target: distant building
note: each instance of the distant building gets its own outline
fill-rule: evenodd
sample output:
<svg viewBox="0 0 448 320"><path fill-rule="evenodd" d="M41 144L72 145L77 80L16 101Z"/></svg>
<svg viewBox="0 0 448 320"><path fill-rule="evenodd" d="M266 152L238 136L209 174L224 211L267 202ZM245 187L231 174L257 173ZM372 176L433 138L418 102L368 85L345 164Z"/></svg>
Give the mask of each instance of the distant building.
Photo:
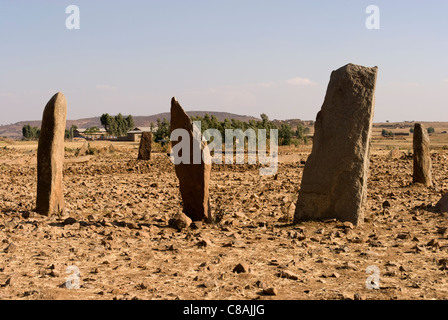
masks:
<svg viewBox="0 0 448 320"><path fill-rule="evenodd" d="M156 132L158 128L157 127L153 127L151 131L151 127L137 127L132 130L128 132L126 137L122 137L118 140L123 140L127 141L138 142L141 140L142 133L145 132Z"/></svg>
<svg viewBox="0 0 448 320"><path fill-rule="evenodd" d="M87 140L114 140L125 141L140 142L141 138L143 132L151 132L151 128L149 127L137 127L132 130L128 132L126 136L122 137L118 137L110 135L107 132L104 128L100 128L98 132L90 133L86 133L87 129L76 129L74 132L74 138L83 138ZM152 132L157 132L157 127L152 128Z"/></svg>
<svg viewBox="0 0 448 320"><path fill-rule="evenodd" d="M79 128L74 130L74 137L77 138L83 138L87 140L100 140L111 139L116 138L111 136L110 136L104 128L98 128L100 129L96 132L85 133L88 129Z"/></svg>
<svg viewBox="0 0 448 320"><path fill-rule="evenodd" d="M401 132L397 132L393 134L396 136L409 136L410 134L411 133Z"/></svg>

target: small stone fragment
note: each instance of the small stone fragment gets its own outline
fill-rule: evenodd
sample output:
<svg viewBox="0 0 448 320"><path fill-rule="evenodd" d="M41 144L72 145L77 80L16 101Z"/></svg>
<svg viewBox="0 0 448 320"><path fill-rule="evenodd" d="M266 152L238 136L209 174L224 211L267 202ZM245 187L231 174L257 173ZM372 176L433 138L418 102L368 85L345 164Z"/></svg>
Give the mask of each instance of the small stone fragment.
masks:
<svg viewBox="0 0 448 320"><path fill-rule="evenodd" d="M284 278L292 280L297 280L299 279L298 275L288 270L281 270L278 275L280 278Z"/></svg>
<svg viewBox="0 0 448 320"><path fill-rule="evenodd" d="M191 225L192 221L190 218L183 213L181 212L182 213L177 213L173 218L169 220L169 226L180 231L187 228Z"/></svg>
<svg viewBox="0 0 448 320"><path fill-rule="evenodd" d="M235 267L233 270L234 273L248 273L250 272L250 268L248 264L246 263L241 263L236 266Z"/></svg>
<svg viewBox="0 0 448 320"><path fill-rule="evenodd" d="M278 290L276 288L272 287L271 288L263 289L263 293L266 295L269 295L274 296L278 295Z"/></svg>

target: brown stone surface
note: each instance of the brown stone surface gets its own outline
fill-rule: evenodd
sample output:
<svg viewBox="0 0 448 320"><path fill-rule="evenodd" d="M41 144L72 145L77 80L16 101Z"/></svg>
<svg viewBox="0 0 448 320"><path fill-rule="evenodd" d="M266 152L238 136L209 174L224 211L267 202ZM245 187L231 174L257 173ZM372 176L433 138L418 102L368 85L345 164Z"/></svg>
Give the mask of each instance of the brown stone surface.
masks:
<svg viewBox="0 0 448 320"><path fill-rule="evenodd" d="M138 160L151 160L152 140L152 133L150 132L143 132L141 138L139 149L138 158Z"/></svg>
<svg viewBox="0 0 448 320"><path fill-rule="evenodd" d="M413 183L421 183L427 187L432 186L432 168L430 150L430 143L429 136L425 127L425 126L417 122L414 126L414 131L413 142L414 154L413 158L414 160Z"/></svg>
<svg viewBox="0 0 448 320"><path fill-rule="evenodd" d="M306 163L294 217L294 223L304 220L335 218L357 224L363 221L363 206L367 192L367 180L369 164L369 147L374 109L374 95L376 83L377 69L349 64L332 72L325 99L321 111L317 114L312 152Z"/></svg>
<svg viewBox="0 0 448 320"><path fill-rule="evenodd" d="M42 121L41 132L38 145L37 164L37 190L36 211L43 215L49 215L62 212L64 208L63 183L64 145L64 138L66 122L67 104L65 96L59 92L53 96L44 109Z"/></svg>
<svg viewBox="0 0 448 320"><path fill-rule="evenodd" d="M204 163L204 155L209 158L210 156L206 143L193 139L193 124L188 116L177 101L174 97L171 102L171 122L170 133L177 129L186 129L190 138L190 160L188 164L184 163L176 164L174 169L179 180L179 187L183 202L183 212L194 221L206 220L207 222L211 222L211 211L209 201L209 184L210 180L211 164ZM194 164L194 143L200 144L201 156L200 163ZM172 141L173 148L181 141ZM174 157L179 156L175 154Z"/></svg>

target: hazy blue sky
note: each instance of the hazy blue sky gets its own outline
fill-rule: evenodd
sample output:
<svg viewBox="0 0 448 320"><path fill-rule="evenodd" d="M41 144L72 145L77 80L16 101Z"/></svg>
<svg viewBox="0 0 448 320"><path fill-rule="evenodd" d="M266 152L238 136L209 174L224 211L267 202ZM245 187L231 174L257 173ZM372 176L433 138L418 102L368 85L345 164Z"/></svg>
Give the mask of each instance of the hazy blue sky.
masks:
<svg viewBox="0 0 448 320"><path fill-rule="evenodd" d="M40 119L46 103L56 91L62 91L68 99L68 119L98 116L103 113L145 115L169 111L171 97L175 95L186 110L216 110L257 116L264 111L272 119L314 119L322 104L331 71L351 62L362 65L379 67L376 97L375 121L432 120L448 122L448 1L316 0L197 0L124 1L82 0L26 1L0 0L0 124ZM378 5L380 12L380 30L368 30L365 25L367 5ZM80 30L66 29L66 8L76 4L80 10Z"/></svg>

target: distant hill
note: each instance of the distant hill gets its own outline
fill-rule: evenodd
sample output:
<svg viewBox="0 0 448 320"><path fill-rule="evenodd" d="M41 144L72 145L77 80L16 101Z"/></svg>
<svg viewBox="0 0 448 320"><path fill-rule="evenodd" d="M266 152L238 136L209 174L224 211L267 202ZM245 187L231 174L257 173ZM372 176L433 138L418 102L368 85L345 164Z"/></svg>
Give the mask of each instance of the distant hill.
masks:
<svg viewBox="0 0 448 320"><path fill-rule="evenodd" d="M41 121L23 121L13 124L0 126L0 137L6 137L16 139L22 139L22 130L23 126L28 124L32 126L39 127L41 126ZM189 116L203 116L208 113L211 117L213 115L217 117L219 121L223 121L227 118L243 121L256 120L261 120L255 117L224 112L206 111L186 111ZM170 122L170 112L162 113L149 116L133 116L136 127L149 127L152 122L156 126L157 118L162 120L165 118ZM90 128L96 126L101 127L100 117L91 117L93 118L88 118L76 120L67 120L66 125L69 129L72 125L76 125L79 128Z"/></svg>

